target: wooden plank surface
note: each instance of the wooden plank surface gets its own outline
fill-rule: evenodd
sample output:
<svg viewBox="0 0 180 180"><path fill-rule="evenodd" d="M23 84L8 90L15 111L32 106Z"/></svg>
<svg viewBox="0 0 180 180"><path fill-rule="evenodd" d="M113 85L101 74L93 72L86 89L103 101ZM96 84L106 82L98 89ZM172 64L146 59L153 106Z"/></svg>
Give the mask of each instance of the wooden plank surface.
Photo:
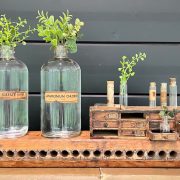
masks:
<svg viewBox="0 0 180 180"><path fill-rule="evenodd" d="M12 180L75 180L73 179L82 180L96 180L100 179L100 173L98 168L59 168L34 168L0 168L0 179L3 180L8 180L12 178L14 179Z"/></svg>
<svg viewBox="0 0 180 180"><path fill-rule="evenodd" d="M102 180L140 180L179 180L180 178L180 169L174 168L175 169L161 168L139 168L141 169L135 168L101 168Z"/></svg>
<svg viewBox="0 0 180 180"><path fill-rule="evenodd" d="M150 180L179 180L180 178L180 169L176 168L171 169L167 168L0 168L0 179L3 180L8 180L12 178L15 180L23 179L30 180L35 180L33 179L40 180L72 180L76 179L81 180L98 180L96 179L105 180L138 180L145 180L143 179Z"/></svg>
<svg viewBox="0 0 180 180"><path fill-rule="evenodd" d="M0 167L180 167L180 141L172 142L164 142L160 141L156 142L147 140L123 139L90 139L89 131L83 131L81 136L75 138L67 139L50 139L42 137L40 132L29 132L27 136L15 140L13 139L4 139L0 140Z"/></svg>

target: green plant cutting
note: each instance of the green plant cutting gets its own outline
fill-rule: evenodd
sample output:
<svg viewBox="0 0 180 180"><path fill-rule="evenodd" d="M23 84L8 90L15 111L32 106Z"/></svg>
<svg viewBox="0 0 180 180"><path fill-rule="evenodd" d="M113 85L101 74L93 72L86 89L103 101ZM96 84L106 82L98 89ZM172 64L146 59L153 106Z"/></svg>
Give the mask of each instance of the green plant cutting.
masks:
<svg viewBox="0 0 180 180"><path fill-rule="evenodd" d="M32 33L36 30L35 29L31 29L30 25L27 29L24 29L27 23L27 20L25 19L21 19L19 16L17 22L14 22L7 18L6 19L6 15L1 15L0 18L0 47L2 51L3 49L3 55L6 60L7 60L11 59L10 55L11 57L12 48L14 48L19 44L27 45L26 44L25 39L26 39L30 36L28 35Z"/></svg>
<svg viewBox="0 0 180 180"><path fill-rule="evenodd" d="M120 81L121 86L125 85L129 79L131 77L135 75L134 68L137 64L140 61L144 61L146 58L146 54L141 52L137 54L136 54L130 58L129 58L126 56L122 56L120 63L120 68L118 68L118 72L119 70L121 74L120 77L119 75Z"/></svg>
<svg viewBox="0 0 180 180"><path fill-rule="evenodd" d="M31 29L30 25L25 31L24 28L27 23L27 20L25 19L21 19L19 16L17 22L10 21L12 20L6 18L6 15L1 15L0 20L0 46L6 46L15 47L18 45L16 44L22 43L24 45L27 43L24 40L28 38L30 33L32 33L36 30L35 29Z"/></svg>
<svg viewBox="0 0 180 180"><path fill-rule="evenodd" d="M166 116L169 118L174 118L176 114L176 110L174 109L171 111L170 112L166 106L163 106L162 109L159 114L161 118L165 117Z"/></svg>
<svg viewBox="0 0 180 180"><path fill-rule="evenodd" d="M68 9L66 13L63 12L61 17L60 15L58 19L57 19L52 15L50 15L49 17L48 12L38 11L38 14L37 19L39 20L39 24L37 24L37 28L38 34L41 38L42 36L44 41L49 43L50 42L53 48L55 48L60 44L65 46L70 53L74 53L77 52L77 46L76 42L77 40L80 36L79 32L82 26L84 26L84 22L80 21L80 19L76 18L74 24L71 23L73 16L69 13Z"/></svg>

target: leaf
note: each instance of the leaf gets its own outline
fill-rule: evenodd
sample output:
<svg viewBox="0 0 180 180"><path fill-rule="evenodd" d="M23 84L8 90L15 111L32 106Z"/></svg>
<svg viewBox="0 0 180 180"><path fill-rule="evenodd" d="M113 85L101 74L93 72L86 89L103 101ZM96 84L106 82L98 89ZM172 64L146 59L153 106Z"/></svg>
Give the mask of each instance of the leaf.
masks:
<svg viewBox="0 0 180 180"><path fill-rule="evenodd" d="M48 16L48 12L44 13L42 10L41 14L38 10L38 14L37 19L39 20L39 24L38 22L37 27L38 35L48 42L51 42L52 46L55 47L60 43L65 45L68 47L69 51L73 53L77 51L76 39L80 37L79 36L78 32L80 31L81 26L83 26L85 24L82 22L77 18L75 21L75 25L71 24L70 21L72 19L72 15L68 13L70 12L67 9L67 13L63 12L61 17L60 15L58 19L55 19L53 15Z"/></svg>
<svg viewBox="0 0 180 180"><path fill-rule="evenodd" d="M134 76L135 74L135 72L131 73L131 76Z"/></svg>
<svg viewBox="0 0 180 180"><path fill-rule="evenodd" d="M57 39L53 39L52 38L51 43L53 46L53 47L57 47L58 43Z"/></svg>
<svg viewBox="0 0 180 180"><path fill-rule="evenodd" d="M127 57L128 56L122 56L122 58L124 61Z"/></svg>
<svg viewBox="0 0 180 180"><path fill-rule="evenodd" d="M22 45L26 45L26 42L24 41L23 40Z"/></svg>
<svg viewBox="0 0 180 180"><path fill-rule="evenodd" d="M67 40L65 44L68 49L70 52L71 53L76 53L77 51L77 47L76 40L72 39L68 39L70 40Z"/></svg>

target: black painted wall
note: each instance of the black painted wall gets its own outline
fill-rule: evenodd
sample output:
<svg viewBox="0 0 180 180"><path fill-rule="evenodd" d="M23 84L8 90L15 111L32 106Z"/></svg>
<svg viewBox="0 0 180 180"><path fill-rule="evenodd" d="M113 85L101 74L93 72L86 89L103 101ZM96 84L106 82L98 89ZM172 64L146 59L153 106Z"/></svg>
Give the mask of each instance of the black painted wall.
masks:
<svg viewBox="0 0 180 180"><path fill-rule="evenodd" d="M106 80L115 80L115 91L118 96L119 79L118 78L119 74L117 70L121 56L126 55L132 56L139 51L145 51L148 57L147 60L139 64L136 69L136 76L129 80L128 84L129 100L129 105L148 105L148 87L150 81L157 81L159 90L160 82L168 82L168 78L173 76L177 77L177 82L180 86L180 5L180 0L109 0L32 0L0 0L0 13L5 14L12 19L16 19L17 15L27 19L32 26L36 25L37 10L44 10L57 16L67 9L76 17L78 17L86 23L82 31L84 35L82 39L78 42L78 53L69 55L80 64L82 71L82 129L89 129L89 115L88 110L90 105L97 103L106 103ZM39 130L40 126L40 69L43 63L52 57L49 44L44 43L35 33L28 41L27 46L21 46L16 49L16 57L20 59L26 63L29 69L30 82L29 83L30 89L29 106L30 130ZM118 102L117 95L115 101ZM180 97L178 99L180 104Z"/></svg>

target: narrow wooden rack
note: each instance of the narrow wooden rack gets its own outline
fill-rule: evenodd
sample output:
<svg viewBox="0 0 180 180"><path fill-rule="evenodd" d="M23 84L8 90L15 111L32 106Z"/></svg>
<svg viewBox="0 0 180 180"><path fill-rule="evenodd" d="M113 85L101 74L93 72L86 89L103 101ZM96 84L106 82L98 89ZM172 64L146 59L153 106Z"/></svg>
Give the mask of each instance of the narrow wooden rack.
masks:
<svg viewBox="0 0 180 180"><path fill-rule="evenodd" d="M42 137L40 132L30 132L25 136L21 138L17 139L4 139L0 140L0 167L180 167L180 141L171 141L167 142L159 141L151 141L144 139L139 140L135 139L90 139L90 131L83 131L79 137L68 139L50 139Z"/></svg>

